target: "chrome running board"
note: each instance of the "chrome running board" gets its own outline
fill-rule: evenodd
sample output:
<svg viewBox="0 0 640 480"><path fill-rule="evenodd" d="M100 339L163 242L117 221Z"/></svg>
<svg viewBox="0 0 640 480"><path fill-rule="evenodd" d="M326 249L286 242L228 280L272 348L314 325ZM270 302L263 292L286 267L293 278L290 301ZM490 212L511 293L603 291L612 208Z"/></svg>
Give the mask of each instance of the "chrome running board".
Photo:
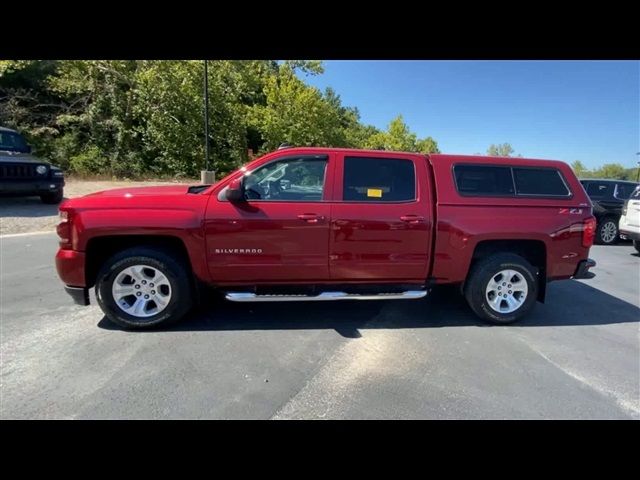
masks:
<svg viewBox="0 0 640 480"><path fill-rule="evenodd" d="M358 294L351 294L344 292L324 292L318 295L295 295L271 294L259 295L252 293L227 293L225 297L227 300L235 302L274 302L297 301L324 301L347 300L389 300L412 299L417 299L425 297L429 293L425 290L417 291L406 291L398 293L391 293L369 294L364 295Z"/></svg>

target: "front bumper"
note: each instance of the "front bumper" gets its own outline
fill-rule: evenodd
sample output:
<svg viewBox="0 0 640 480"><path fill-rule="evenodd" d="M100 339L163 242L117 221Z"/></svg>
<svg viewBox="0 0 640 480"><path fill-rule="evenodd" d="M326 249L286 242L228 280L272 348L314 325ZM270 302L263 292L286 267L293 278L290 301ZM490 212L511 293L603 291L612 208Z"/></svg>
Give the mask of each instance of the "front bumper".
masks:
<svg viewBox="0 0 640 480"><path fill-rule="evenodd" d="M89 301L88 288L86 287L85 270L85 253L62 248L58 250L55 259L56 269L60 278L65 285L65 290L73 299L76 304L83 305L89 305Z"/></svg>
<svg viewBox="0 0 640 480"><path fill-rule="evenodd" d="M39 195L49 193L55 193L61 190L65 184L63 176L58 178L48 179L12 180L6 180L0 181L0 194L17 195Z"/></svg>
<svg viewBox="0 0 640 480"><path fill-rule="evenodd" d="M589 258L585 260L580 261L576 270L572 278L575 279L590 279L595 277L595 274L593 272L589 272L589 269L596 266L595 260Z"/></svg>

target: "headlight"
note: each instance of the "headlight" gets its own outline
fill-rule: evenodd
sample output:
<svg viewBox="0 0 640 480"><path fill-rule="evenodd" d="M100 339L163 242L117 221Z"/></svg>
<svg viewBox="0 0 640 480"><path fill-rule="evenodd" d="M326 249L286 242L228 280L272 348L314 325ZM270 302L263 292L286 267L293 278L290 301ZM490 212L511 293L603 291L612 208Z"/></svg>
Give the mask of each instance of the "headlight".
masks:
<svg viewBox="0 0 640 480"><path fill-rule="evenodd" d="M41 175L44 175L47 171L47 167L43 165L39 165L36 169L36 172Z"/></svg>

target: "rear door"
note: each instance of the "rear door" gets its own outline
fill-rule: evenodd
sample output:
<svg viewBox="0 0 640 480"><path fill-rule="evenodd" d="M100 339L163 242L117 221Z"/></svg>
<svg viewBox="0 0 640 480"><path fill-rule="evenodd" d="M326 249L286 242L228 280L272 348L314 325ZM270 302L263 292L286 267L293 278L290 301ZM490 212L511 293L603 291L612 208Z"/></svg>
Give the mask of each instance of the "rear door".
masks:
<svg viewBox="0 0 640 480"><path fill-rule="evenodd" d="M426 156L385 152L357 153L346 152L337 154L337 161L331 215L329 254L330 279L336 282L365 281L373 283L408 281L426 281L431 239L431 194L427 180Z"/></svg>
<svg viewBox="0 0 640 480"><path fill-rule="evenodd" d="M630 226L636 229L640 228L640 187L636 187L629 199L627 204L626 215L626 226Z"/></svg>
<svg viewBox="0 0 640 480"><path fill-rule="evenodd" d="M623 201L616 198L614 195L616 187L616 183L612 181L603 181L593 180L588 183L587 192L593 203L594 213L601 217L607 214L621 215Z"/></svg>

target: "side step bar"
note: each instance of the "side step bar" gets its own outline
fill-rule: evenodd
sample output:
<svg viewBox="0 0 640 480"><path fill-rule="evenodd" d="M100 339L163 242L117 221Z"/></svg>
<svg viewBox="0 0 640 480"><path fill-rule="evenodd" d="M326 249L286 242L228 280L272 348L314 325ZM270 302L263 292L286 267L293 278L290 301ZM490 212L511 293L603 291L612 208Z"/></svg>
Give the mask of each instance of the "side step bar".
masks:
<svg viewBox="0 0 640 480"><path fill-rule="evenodd" d="M227 300L235 302L274 302L297 301L324 301L347 300L387 300L410 299L417 299L425 297L429 293L425 290L417 290L415 291L406 291L399 293L392 293L370 294L365 295L357 294L351 294L343 292L324 292L318 295L289 295L273 294L259 295L252 293L227 293L225 297Z"/></svg>

